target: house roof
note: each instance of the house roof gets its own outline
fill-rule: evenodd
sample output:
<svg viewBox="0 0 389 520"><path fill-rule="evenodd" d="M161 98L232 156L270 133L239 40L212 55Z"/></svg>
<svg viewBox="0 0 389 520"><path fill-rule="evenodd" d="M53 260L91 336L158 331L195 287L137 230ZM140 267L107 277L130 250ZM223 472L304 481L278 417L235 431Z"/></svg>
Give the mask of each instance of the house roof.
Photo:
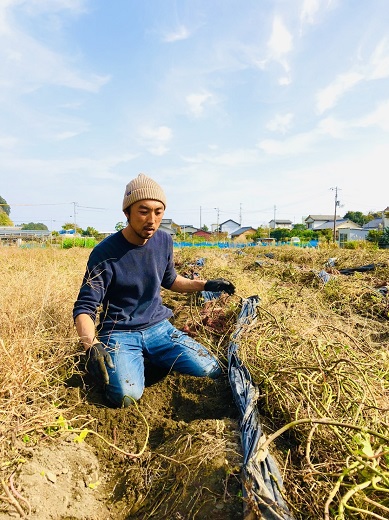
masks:
<svg viewBox="0 0 389 520"><path fill-rule="evenodd" d="M159 229L167 233L172 236L173 235L175 235L175 231L170 227L169 226L162 223L161 223L159 227Z"/></svg>
<svg viewBox="0 0 389 520"><path fill-rule="evenodd" d="M223 222L219 224L219 226L223 226L223 225L231 222L232 223L237 225L237 226L241 225L235 221L231 219L228 220Z"/></svg>
<svg viewBox="0 0 389 520"><path fill-rule="evenodd" d="M315 221L333 221L334 219L334 215L308 215L305 219L306 222L309 219L311 219ZM337 219L338 221L338 218Z"/></svg>
<svg viewBox="0 0 389 520"><path fill-rule="evenodd" d="M253 231L255 232L256 230L250 226L248 227L242 227L238 229L231 233L231 236L239 236L244 233L248 231Z"/></svg>
<svg viewBox="0 0 389 520"><path fill-rule="evenodd" d="M200 229L197 230L197 231L193 233L193 235L210 236L213 234L211 232Z"/></svg>
<svg viewBox="0 0 389 520"><path fill-rule="evenodd" d="M370 221L363 225L363 229L377 229L384 224L382 218L377 218Z"/></svg>
<svg viewBox="0 0 389 520"><path fill-rule="evenodd" d="M273 219L269 222L273 222L283 224L292 224L292 221L288 220L281 220L277 219L275 220Z"/></svg>
<svg viewBox="0 0 389 520"><path fill-rule="evenodd" d="M341 226L345 228L347 224L347 228L352 229L360 229L363 227L348 219L337 219L336 221L336 225L335 227L337 228ZM333 221L331 222L325 222L314 228L314 230L327 229L332 229L334 224Z"/></svg>

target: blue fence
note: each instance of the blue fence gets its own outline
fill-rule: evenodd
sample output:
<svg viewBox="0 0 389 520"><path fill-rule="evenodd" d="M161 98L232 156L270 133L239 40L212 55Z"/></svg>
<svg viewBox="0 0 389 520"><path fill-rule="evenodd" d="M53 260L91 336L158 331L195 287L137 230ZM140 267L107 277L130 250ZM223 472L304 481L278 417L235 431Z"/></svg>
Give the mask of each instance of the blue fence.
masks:
<svg viewBox="0 0 389 520"><path fill-rule="evenodd" d="M289 242L277 242L273 244L269 244L264 242L260 242L256 243L255 242L245 243L223 242L191 242L187 241L177 242L176 241L173 243L175 248L192 247L209 247L225 249L236 249L248 247L261 246L265 247L274 246L278 246L293 245L294 247L307 248L315 248L319 245L317 240L312 240L306 243L292 244Z"/></svg>

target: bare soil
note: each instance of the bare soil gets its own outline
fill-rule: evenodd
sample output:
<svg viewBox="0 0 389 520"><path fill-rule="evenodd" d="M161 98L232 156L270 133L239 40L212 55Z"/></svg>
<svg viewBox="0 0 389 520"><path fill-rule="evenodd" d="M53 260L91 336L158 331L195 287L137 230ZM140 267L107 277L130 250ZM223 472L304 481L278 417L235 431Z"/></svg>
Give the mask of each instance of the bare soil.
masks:
<svg viewBox="0 0 389 520"><path fill-rule="evenodd" d="M66 403L72 406L72 429L63 433L60 441L49 436L35 448L26 447L23 454L28 461L21 464L16 478L23 508L27 517L34 520L155 519L191 519L238 520L243 517L240 477L241 453L236 410L226 375L215 381L176 374L162 374L150 365L146 370L147 386L138 406L117 410L108 405L100 388L95 387L82 370L82 359L79 374L72 377L64 390ZM0 512L0 519L21 518L11 503L7 511ZM79 428L94 430L98 435L88 434L83 442L75 442ZM130 453L136 454L144 450L140 457L130 457Z"/></svg>

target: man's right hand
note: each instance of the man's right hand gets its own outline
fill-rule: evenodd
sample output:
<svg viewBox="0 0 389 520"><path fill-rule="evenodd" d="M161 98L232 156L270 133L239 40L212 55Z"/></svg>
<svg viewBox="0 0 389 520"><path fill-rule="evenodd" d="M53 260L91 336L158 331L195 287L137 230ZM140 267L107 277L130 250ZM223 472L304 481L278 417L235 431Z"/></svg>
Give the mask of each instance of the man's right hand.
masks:
<svg viewBox="0 0 389 520"><path fill-rule="evenodd" d="M86 351L87 359L86 363L86 367L87 371L99 379L101 378L104 384L109 384L109 377L106 365L110 368L115 368L110 355L107 351L102 343L95 343Z"/></svg>

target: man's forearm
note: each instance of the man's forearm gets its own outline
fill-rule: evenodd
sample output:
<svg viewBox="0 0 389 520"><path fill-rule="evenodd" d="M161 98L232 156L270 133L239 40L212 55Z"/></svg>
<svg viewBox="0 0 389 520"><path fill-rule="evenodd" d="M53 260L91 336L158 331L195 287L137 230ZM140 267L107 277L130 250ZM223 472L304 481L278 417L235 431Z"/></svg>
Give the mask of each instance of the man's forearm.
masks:
<svg viewBox="0 0 389 520"><path fill-rule="evenodd" d="M86 350L92 346L93 344L98 342L95 336L96 332L95 331L95 325L91 317L87 314L79 314L75 319L75 324L78 336L83 344L85 349Z"/></svg>
<svg viewBox="0 0 389 520"><path fill-rule="evenodd" d="M196 279L189 279L184 277L178 274L176 279L170 288L172 291L180 293L190 293L194 292L203 291L206 280Z"/></svg>

